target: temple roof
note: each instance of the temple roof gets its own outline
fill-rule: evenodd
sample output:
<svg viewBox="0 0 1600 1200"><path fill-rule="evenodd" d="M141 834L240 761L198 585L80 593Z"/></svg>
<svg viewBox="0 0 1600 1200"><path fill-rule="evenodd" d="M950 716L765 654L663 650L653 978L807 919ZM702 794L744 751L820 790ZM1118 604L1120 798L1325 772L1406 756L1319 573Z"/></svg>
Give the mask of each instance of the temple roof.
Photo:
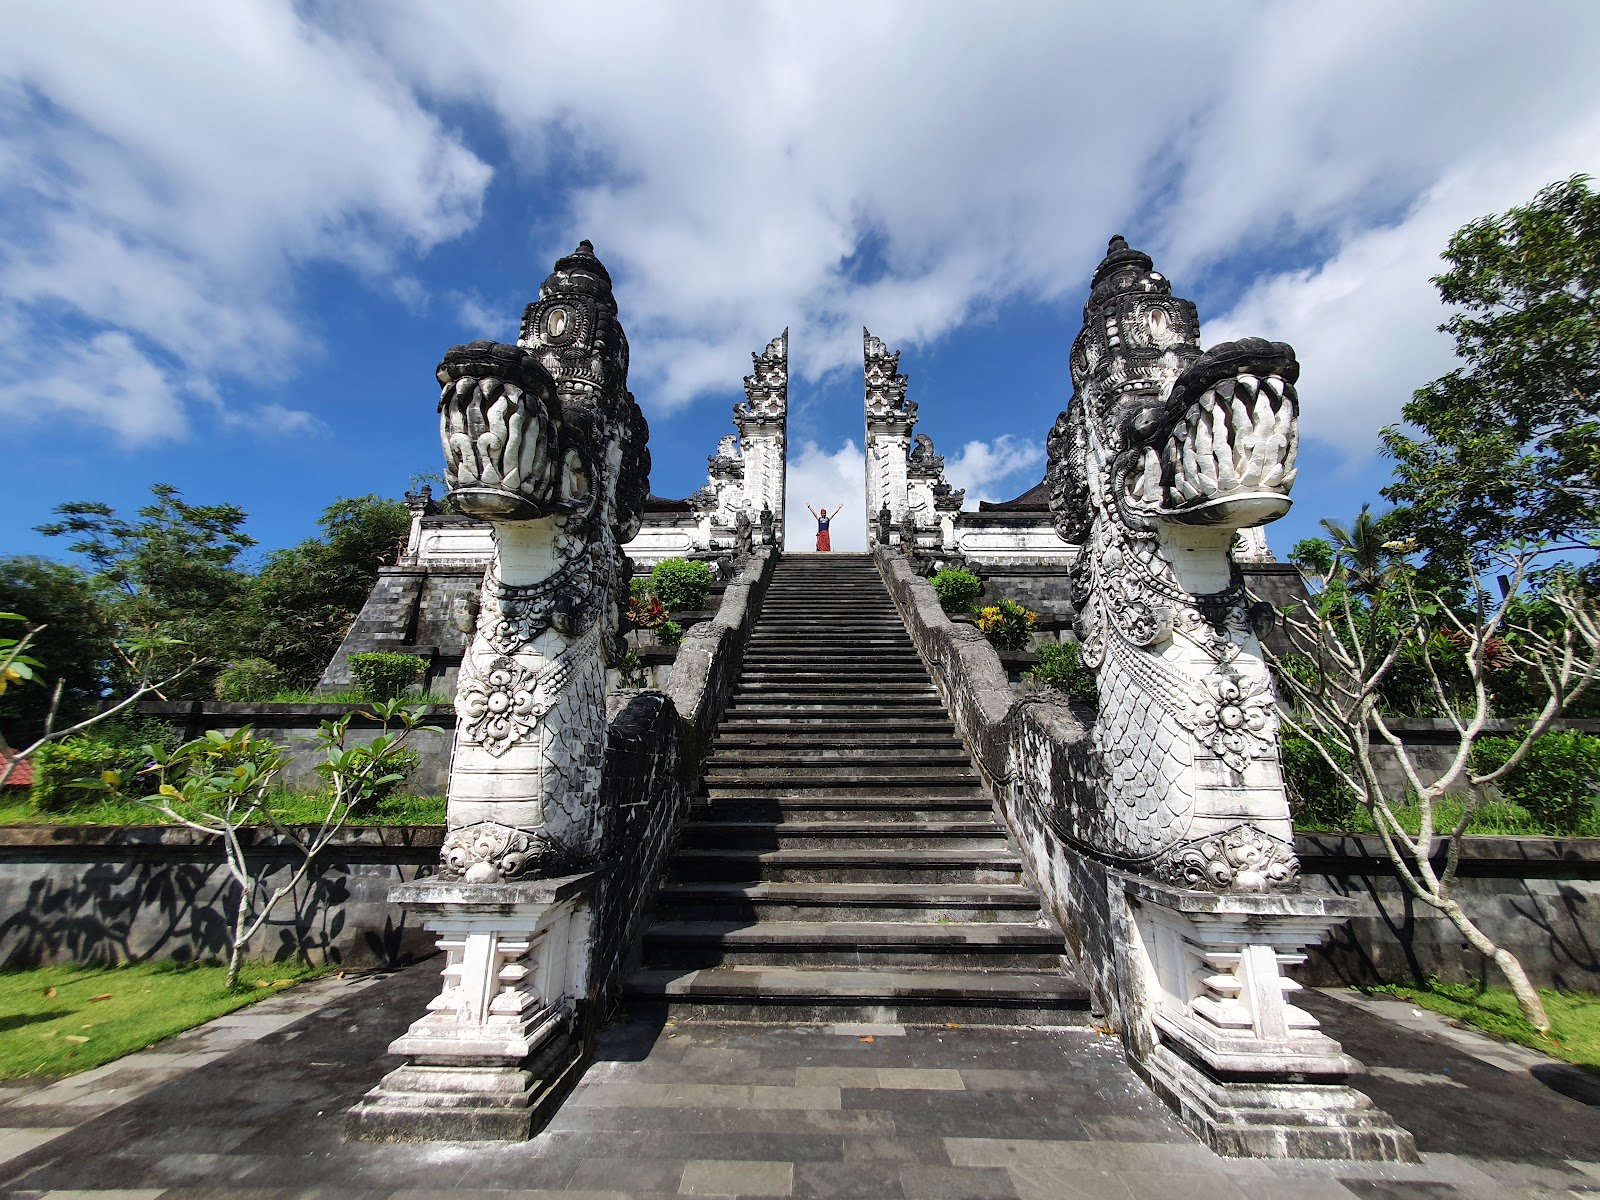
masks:
<svg viewBox="0 0 1600 1200"><path fill-rule="evenodd" d="M1050 507L1050 492L1048 480L1046 478L1014 499L1003 502L980 501L978 512L1036 512L1048 514Z"/></svg>

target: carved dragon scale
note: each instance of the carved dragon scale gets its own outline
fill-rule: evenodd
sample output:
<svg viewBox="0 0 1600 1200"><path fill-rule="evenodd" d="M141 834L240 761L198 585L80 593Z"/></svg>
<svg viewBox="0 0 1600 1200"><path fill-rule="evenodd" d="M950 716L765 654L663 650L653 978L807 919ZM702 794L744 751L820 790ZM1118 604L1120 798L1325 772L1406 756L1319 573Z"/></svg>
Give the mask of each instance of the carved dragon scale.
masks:
<svg viewBox="0 0 1600 1200"><path fill-rule="evenodd" d="M1082 660L1096 672L1101 708L1077 786L1058 803L1057 832L1091 852L1169 883L1218 891L1260 891L1295 886L1298 874L1279 759L1276 702L1257 638L1273 621L1271 606L1250 604L1229 547L1237 530L1273 521L1289 509L1297 446L1297 361L1286 344L1248 338L1200 352L1198 314L1143 255L1117 237L1096 272L1070 362L1076 392L1049 436L1051 507L1060 536L1085 547L1072 570Z"/></svg>

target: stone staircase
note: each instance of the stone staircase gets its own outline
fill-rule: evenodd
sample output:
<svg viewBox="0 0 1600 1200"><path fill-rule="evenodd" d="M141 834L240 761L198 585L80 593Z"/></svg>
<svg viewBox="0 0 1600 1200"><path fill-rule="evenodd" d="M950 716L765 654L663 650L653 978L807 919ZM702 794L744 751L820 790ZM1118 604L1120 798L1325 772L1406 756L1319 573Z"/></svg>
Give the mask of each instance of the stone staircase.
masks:
<svg viewBox="0 0 1600 1200"><path fill-rule="evenodd" d="M705 796L697 798L674 853L628 994L633 1003L666 1003L682 1014L732 1020L1060 1025L1086 1021L1088 994L1064 964L1061 932L1044 916L971 763L868 554L788 554L777 564L705 772Z"/></svg>

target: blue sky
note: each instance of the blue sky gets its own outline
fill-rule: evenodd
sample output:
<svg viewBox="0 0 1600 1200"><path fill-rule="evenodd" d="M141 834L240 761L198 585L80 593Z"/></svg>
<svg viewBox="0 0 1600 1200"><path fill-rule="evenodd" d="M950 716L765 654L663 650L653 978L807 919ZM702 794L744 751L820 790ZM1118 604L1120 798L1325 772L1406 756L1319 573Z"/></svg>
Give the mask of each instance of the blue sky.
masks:
<svg viewBox="0 0 1600 1200"><path fill-rule="evenodd" d="M412 473L438 469L432 369L448 345L482 336L508 339L553 259L587 236L612 271L633 351L632 386L652 424L653 490L680 497L700 484L754 349L791 327L791 505L845 503L835 546L860 545L861 324L899 348L922 419L970 501L1011 498L1042 476L1043 437L1071 392L1066 363L1089 277L1111 233L1125 233L1200 307L1207 343L1250 334L1291 341L1300 353L1303 447L1295 510L1268 533L1280 554L1325 516L1350 517L1388 478L1375 438L1413 390L1451 365L1429 277L1449 233L1467 220L1527 200L1544 182L1600 167L1600 103L1589 60L1600 39L1600 5L1334 2L961 5L950 1L648 4L159 2L61 3L12 7L0 80L0 443L10 488L0 516L0 553L62 551L32 531L60 502L91 498L132 510L155 481L175 483L193 503L240 503L263 550L300 540L335 496L402 492Z"/></svg>

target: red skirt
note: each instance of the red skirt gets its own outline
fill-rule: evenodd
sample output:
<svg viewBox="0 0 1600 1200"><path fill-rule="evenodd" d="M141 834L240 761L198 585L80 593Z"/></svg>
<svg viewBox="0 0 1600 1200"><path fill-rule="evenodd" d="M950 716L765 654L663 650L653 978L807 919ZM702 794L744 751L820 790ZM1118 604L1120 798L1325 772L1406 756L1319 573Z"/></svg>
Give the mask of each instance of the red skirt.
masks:
<svg viewBox="0 0 1600 1200"><path fill-rule="evenodd" d="M822 530L817 533L816 540L816 550L820 552L827 552L831 550L830 537L828 530Z"/></svg>

